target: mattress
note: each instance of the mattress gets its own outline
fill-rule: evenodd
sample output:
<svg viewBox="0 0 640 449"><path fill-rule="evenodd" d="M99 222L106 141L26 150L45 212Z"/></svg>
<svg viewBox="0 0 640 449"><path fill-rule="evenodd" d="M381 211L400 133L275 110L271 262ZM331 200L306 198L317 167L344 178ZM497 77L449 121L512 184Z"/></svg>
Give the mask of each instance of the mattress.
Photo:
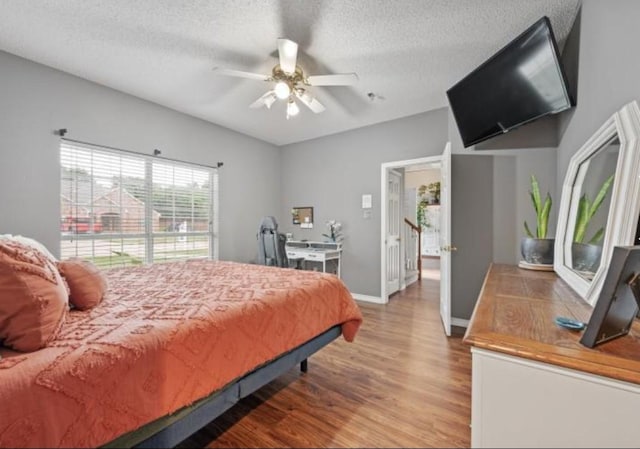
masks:
<svg viewBox="0 0 640 449"><path fill-rule="evenodd" d="M227 262L200 260L110 270L106 272L109 285L108 293L100 305L89 311L71 311L58 338L46 348L26 355L0 348L0 447L96 447L209 395L240 376L313 338L335 325L341 324L344 338L352 342L362 320L361 313L344 284L331 274Z"/></svg>

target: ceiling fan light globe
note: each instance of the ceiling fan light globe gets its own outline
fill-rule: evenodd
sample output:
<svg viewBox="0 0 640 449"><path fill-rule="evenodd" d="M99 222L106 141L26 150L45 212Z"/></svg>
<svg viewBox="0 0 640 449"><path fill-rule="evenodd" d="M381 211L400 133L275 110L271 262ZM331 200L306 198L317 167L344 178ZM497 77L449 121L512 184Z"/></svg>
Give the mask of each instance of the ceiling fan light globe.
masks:
<svg viewBox="0 0 640 449"><path fill-rule="evenodd" d="M274 89L276 96L280 99L286 99L290 94L291 90L289 86L286 82L282 81L280 81L275 85Z"/></svg>
<svg viewBox="0 0 640 449"><path fill-rule="evenodd" d="M287 107L287 116L296 116L299 112L299 108L297 104L293 101L289 101Z"/></svg>

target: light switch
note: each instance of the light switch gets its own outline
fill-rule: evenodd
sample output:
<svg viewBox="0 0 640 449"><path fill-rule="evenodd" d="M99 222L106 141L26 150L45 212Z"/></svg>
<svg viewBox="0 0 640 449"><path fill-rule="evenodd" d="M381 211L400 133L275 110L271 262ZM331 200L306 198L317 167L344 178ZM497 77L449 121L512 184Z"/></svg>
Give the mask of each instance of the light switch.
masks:
<svg viewBox="0 0 640 449"><path fill-rule="evenodd" d="M362 208L364 209L368 209L372 208L372 195L370 194L363 194L362 197Z"/></svg>

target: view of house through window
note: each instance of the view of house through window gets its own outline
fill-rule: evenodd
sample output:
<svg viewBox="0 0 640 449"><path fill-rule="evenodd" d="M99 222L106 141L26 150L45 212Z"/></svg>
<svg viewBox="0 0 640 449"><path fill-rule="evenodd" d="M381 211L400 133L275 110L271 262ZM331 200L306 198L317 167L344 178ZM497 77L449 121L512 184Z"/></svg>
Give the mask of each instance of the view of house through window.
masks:
<svg viewBox="0 0 640 449"><path fill-rule="evenodd" d="M216 243L214 239L214 207L217 191L217 171L212 168L164 160L143 155L62 141L60 154L61 170L61 258L80 257L91 260L100 267L124 266L181 259L213 257Z"/></svg>

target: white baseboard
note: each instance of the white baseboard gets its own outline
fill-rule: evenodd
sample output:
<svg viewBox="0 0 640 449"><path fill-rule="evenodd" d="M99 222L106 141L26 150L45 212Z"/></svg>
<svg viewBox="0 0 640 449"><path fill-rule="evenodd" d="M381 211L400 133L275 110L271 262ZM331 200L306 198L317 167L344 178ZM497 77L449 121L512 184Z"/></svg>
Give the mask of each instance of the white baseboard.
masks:
<svg viewBox="0 0 640 449"><path fill-rule="evenodd" d="M469 324L469 320L458 318L452 317L451 320L451 325L454 326L466 328L468 328Z"/></svg>
<svg viewBox="0 0 640 449"><path fill-rule="evenodd" d="M356 300L360 301L373 303L380 304L385 304L385 303L381 297L359 294L355 293L351 293L352 297Z"/></svg>
<svg viewBox="0 0 640 449"><path fill-rule="evenodd" d="M407 277L405 279L405 288L418 281L418 273L417 271L412 273Z"/></svg>

